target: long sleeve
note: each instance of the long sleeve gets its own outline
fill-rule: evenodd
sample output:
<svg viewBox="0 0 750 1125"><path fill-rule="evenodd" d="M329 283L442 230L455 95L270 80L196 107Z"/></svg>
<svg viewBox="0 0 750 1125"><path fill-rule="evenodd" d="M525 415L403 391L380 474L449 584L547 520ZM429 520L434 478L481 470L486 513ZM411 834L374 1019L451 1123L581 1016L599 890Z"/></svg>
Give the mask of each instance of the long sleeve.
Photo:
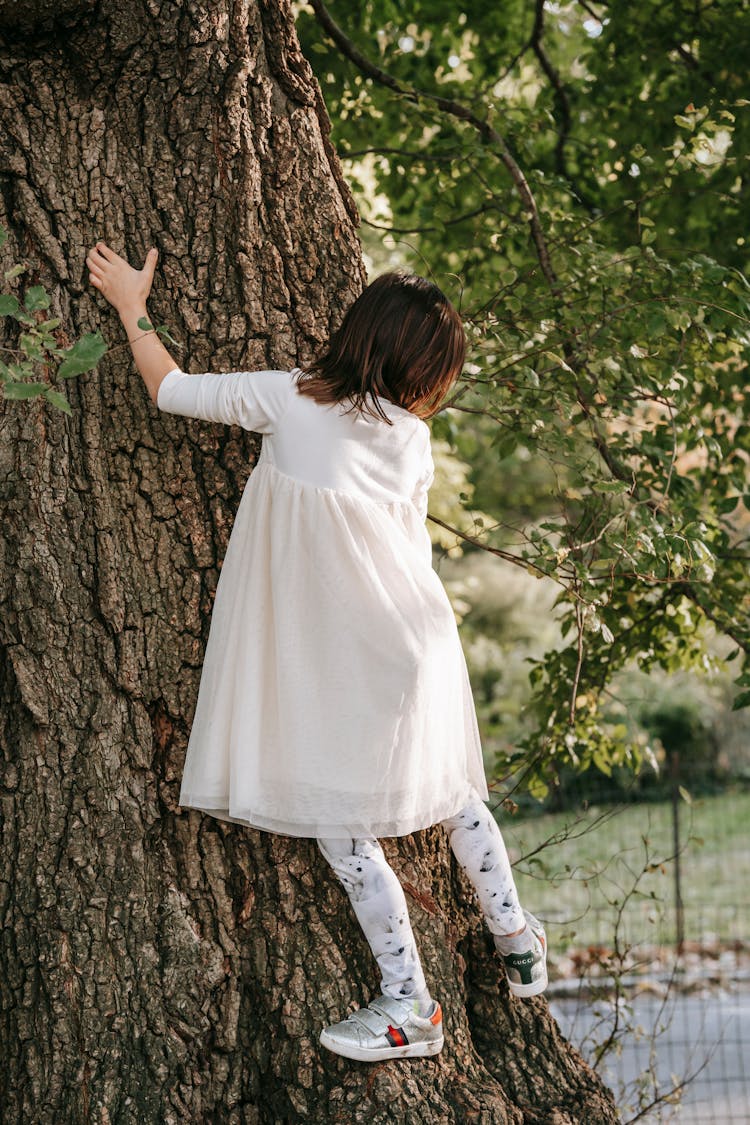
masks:
<svg viewBox="0 0 750 1125"><path fill-rule="evenodd" d="M260 433L272 433L284 412L293 389L292 372L268 370L251 372L188 374L175 367L162 379L157 396L157 406L161 411L214 422L239 425L247 430Z"/></svg>
<svg viewBox="0 0 750 1125"><path fill-rule="evenodd" d="M421 473L414 490L412 501L417 509L422 521L426 520L428 504L428 493L434 479L435 471L431 448L430 438L428 433L426 450L424 454Z"/></svg>

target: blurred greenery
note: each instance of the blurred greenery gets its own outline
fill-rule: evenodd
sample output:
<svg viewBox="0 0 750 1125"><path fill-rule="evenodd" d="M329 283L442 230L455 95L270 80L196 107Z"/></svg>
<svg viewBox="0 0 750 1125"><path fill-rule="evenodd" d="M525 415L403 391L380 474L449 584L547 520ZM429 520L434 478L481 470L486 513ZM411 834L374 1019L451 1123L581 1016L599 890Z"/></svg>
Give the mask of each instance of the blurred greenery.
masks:
<svg viewBox="0 0 750 1125"><path fill-rule="evenodd" d="M430 500L436 548L445 558L491 754L490 772L513 778L538 798L555 791L571 773L642 776L658 761L667 716L621 714L628 676L733 675L733 706L750 704L748 571L750 428L747 411L750 293L746 226L750 129L744 86L750 11L717 0L697 9L646 3L471 3L376 0L332 3L328 12L317 1L297 8L302 47L316 69L333 123L332 137L363 216L363 246L374 272L398 262L434 278L461 308L470 338L470 358L456 392L431 424L441 463ZM508 586L508 558L539 592L522 598L528 612L526 631L516 611L512 634L504 611L469 584L476 554L489 562ZM709 763L719 752L684 713L682 733Z"/></svg>

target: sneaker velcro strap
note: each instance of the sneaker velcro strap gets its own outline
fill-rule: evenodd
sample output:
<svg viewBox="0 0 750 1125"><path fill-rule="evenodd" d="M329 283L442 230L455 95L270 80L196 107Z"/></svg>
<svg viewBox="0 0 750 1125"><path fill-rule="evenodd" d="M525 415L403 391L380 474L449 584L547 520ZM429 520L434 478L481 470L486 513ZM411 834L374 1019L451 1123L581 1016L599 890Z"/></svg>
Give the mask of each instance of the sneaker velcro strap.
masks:
<svg viewBox="0 0 750 1125"><path fill-rule="evenodd" d="M370 1002L369 1008L381 1014L388 1024L393 1023L397 1025L401 1024L408 1018L411 1013L411 1002L402 1001L391 997L378 997Z"/></svg>
<svg viewBox="0 0 750 1125"><path fill-rule="evenodd" d="M383 1018L383 1015L368 1008L359 1009L351 1014L346 1018L362 1027L371 1034L376 1035L384 1034L387 1029L388 1024L388 1020Z"/></svg>

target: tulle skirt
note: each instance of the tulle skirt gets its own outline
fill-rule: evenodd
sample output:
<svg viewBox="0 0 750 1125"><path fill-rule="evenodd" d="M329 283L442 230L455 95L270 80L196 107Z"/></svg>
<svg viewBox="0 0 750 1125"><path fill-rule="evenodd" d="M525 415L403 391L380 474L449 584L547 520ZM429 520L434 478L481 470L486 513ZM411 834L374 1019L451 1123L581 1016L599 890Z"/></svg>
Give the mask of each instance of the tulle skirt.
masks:
<svg viewBox="0 0 750 1125"><path fill-rule="evenodd" d="M403 836L453 815L469 801L474 789L488 799L479 733L466 664L451 603L431 561L429 534L410 502L381 503L284 475L266 455L264 450L245 487L221 571L178 802L227 820L282 834L307 837Z"/></svg>

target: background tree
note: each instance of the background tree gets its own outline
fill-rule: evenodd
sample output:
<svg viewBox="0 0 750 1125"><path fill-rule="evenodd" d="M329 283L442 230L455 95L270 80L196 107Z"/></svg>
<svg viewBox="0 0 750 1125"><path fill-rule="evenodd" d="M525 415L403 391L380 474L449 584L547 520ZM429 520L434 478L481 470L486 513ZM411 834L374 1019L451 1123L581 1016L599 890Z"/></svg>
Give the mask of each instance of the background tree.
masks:
<svg viewBox="0 0 750 1125"><path fill-rule="evenodd" d="M263 834L175 807L217 577L240 493L259 450L255 436L156 412L123 349L112 349L95 374L55 380L56 353L101 324L105 338L117 339L115 320L85 285L84 252L98 236L136 260L154 243L162 253L153 313L175 329L188 370L280 367L309 359L363 283L353 207L328 139L328 120L285 3L175 3L0 0L0 223L10 234L1 254L9 268L3 382L25 382L28 363L69 402L69 414L45 393L2 403L0 451L4 534L0 612L2 800L2 1105L7 1121L71 1123L365 1121L611 1122L617 1117L611 1098L557 1031L543 1001L512 1003L475 903L438 827L386 848L405 882L430 982L445 1008L449 1042L437 1060L366 1067L323 1053L316 1042L319 1028L369 999L377 987L376 968L344 897L313 842Z"/></svg>
<svg viewBox="0 0 750 1125"><path fill-rule="evenodd" d="M440 0L395 7L389 0L327 6L312 0L298 21L304 43L317 68L334 121L334 137L369 222L368 248L382 261L383 240L414 268L430 272L460 300L474 340L472 360L450 406L432 425L471 468L459 538L465 549L481 548L555 583L562 641L533 663L525 738L496 762L499 772L520 771L531 792L543 797L565 770L639 769L645 745L609 710L616 673L627 666L704 669L713 662L706 643L711 626L733 642L729 660L748 654L749 634L750 429L747 412L750 287L747 280L747 166L750 148L743 52L750 17L723 0L698 7L514 0L502 7ZM750 671L737 671L735 708L750 704Z"/></svg>

